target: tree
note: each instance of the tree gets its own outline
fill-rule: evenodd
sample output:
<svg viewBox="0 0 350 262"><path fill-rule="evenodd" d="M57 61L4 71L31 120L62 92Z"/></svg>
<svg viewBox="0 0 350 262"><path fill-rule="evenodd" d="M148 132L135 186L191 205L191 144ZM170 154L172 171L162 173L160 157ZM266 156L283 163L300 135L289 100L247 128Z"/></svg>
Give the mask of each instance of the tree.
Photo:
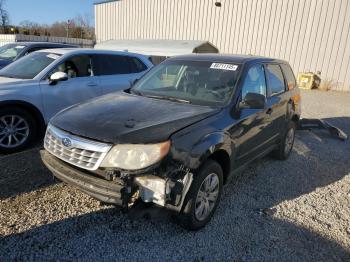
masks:
<svg viewBox="0 0 350 262"><path fill-rule="evenodd" d="M58 21L52 24L53 25L40 24L30 21L26 20L21 22L19 28L20 33L25 34L32 35L49 36L66 37L68 33L68 35L73 38L94 39L94 29L92 25L91 27L92 20L91 16L87 15L81 15L69 20L69 26L67 21Z"/></svg>
<svg viewBox="0 0 350 262"><path fill-rule="evenodd" d="M92 18L91 15L87 14L83 15L79 15L75 18L73 19L74 23L78 28L78 35L80 32L80 36L77 37L81 38L93 38L94 32L94 30L92 26L91 25Z"/></svg>
<svg viewBox="0 0 350 262"><path fill-rule="evenodd" d="M8 29L9 21L9 15L7 11L4 6L5 6L6 0L0 0L0 24L2 33L7 33Z"/></svg>

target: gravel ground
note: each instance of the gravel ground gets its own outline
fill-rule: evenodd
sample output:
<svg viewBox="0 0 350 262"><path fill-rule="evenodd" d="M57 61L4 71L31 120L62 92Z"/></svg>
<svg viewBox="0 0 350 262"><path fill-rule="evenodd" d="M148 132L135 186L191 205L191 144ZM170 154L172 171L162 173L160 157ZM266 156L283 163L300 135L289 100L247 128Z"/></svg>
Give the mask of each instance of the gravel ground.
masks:
<svg viewBox="0 0 350 262"><path fill-rule="evenodd" d="M350 141L344 142L330 137L326 132L317 131L299 131L293 153L287 161L281 162L267 158L263 159L250 168L226 187L222 201L211 223L205 228L197 232L188 232L173 224L169 216L156 209L147 209L139 208L126 215L115 207L103 205L69 186L53 181L50 174L40 162L38 148L14 155L0 157L0 261L21 260L31 261L48 260L82 260L155 261L289 261L350 261ZM302 95L303 99L303 116L310 118L323 118L340 127L350 135L350 93L304 91ZM149 216L138 215L150 212Z"/></svg>

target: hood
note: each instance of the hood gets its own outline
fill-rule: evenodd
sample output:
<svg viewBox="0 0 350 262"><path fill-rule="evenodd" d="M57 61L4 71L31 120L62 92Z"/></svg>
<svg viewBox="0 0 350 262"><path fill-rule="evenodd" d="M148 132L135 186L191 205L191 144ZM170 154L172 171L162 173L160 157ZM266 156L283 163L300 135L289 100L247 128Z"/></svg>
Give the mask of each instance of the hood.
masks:
<svg viewBox="0 0 350 262"><path fill-rule="evenodd" d="M51 120L51 124L57 127L73 134L104 142L117 144L120 143L139 143L143 144L160 142L168 140L171 135L177 131L194 123L204 119L220 111L220 109L216 108L180 103L144 97L121 92L117 92L90 101L86 103L80 104L62 111Z"/></svg>
<svg viewBox="0 0 350 262"><path fill-rule="evenodd" d="M18 88L21 87L28 86L33 83L36 83L37 81L38 80L30 79L21 79L4 77L0 76L0 91L5 90L13 90L15 86L16 87Z"/></svg>
<svg viewBox="0 0 350 262"><path fill-rule="evenodd" d="M16 83L22 83L24 80L23 79L13 78L2 76L0 76L0 84L4 84L11 83L9 84ZM31 79L26 79L27 81Z"/></svg>
<svg viewBox="0 0 350 262"><path fill-rule="evenodd" d="M8 65L12 63L12 61L10 60L4 59L0 59L0 69L1 69Z"/></svg>

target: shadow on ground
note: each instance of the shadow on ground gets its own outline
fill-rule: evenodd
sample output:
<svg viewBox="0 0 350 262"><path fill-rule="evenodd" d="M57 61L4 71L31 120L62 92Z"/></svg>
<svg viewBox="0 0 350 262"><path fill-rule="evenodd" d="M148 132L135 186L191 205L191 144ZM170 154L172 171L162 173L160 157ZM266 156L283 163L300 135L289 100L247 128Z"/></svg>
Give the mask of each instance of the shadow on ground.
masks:
<svg viewBox="0 0 350 262"><path fill-rule="evenodd" d="M34 229L20 234L2 238L0 246L1 252L0 257L2 261L29 259L34 261L43 260L81 260L98 259L125 261L149 261L153 260L160 261L174 260L191 261L214 261L218 260L233 261L347 261L350 256L349 252L338 244L306 229L287 222L253 213L248 209L238 216L232 216L230 221L223 223L218 223L219 216L206 228L198 232L187 232L171 224L169 220L153 221L146 220L140 221L132 221L115 209L108 209L102 211L57 222ZM249 218L242 221L243 217ZM224 215L222 211L220 215Z"/></svg>
<svg viewBox="0 0 350 262"><path fill-rule="evenodd" d="M151 216L159 212L150 213L151 219L140 218L132 219L115 208L110 208L80 216L68 218L54 223L36 227L23 233L0 237L0 260L20 260L28 258L32 260L56 260L61 257L63 260L90 259L123 260L168 260L213 261L217 260L264 261L350 261L350 251L338 243L306 228L284 220L277 219L274 215L273 207L287 200L292 200L321 188L331 185L348 175L350 171L349 157L350 153L349 141L343 142L330 137L324 131L302 131L298 133L294 151L289 160L284 162L274 160L267 158L250 168L226 187L221 204L210 224L199 232L188 232L170 223L170 216ZM16 165L20 171L16 174L37 174L38 181L49 176L46 170L35 160L23 157ZM331 123L336 124L349 134L350 128L350 118L328 119ZM11 195L10 191L0 192L2 197ZM28 173L30 167L36 170ZM17 195L22 190L17 190Z"/></svg>
<svg viewBox="0 0 350 262"><path fill-rule="evenodd" d="M55 182L52 175L41 162L39 151L39 147L34 147L34 148L18 153L6 155L0 155L0 200L12 197L51 185Z"/></svg>

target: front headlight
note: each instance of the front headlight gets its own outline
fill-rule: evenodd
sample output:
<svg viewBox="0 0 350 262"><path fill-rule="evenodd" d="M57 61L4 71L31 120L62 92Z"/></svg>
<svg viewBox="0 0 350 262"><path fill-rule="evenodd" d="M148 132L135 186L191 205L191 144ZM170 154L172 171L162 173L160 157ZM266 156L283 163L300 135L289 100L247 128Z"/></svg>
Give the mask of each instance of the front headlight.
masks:
<svg viewBox="0 0 350 262"><path fill-rule="evenodd" d="M114 146L109 152L102 162L101 167L110 168L120 168L126 170L136 170L145 168L150 166L156 163L162 159L169 152L170 146L170 140L165 142L156 144L122 144Z"/></svg>

